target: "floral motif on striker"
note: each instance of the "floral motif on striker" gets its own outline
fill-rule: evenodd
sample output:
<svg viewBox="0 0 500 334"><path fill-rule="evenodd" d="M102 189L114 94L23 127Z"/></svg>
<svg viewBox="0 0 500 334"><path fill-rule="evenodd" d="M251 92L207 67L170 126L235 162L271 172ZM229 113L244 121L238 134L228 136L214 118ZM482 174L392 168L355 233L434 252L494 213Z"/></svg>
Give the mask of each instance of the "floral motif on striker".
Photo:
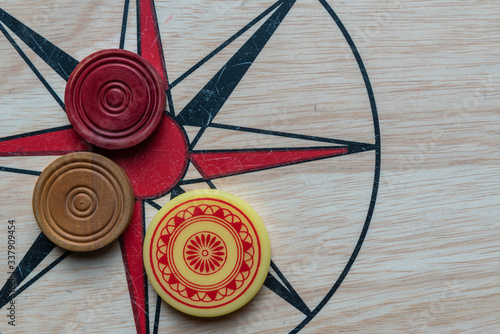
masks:
<svg viewBox="0 0 500 334"><path fill-rule="evenodd" d="M160 237L157 242L156 256L158 260L158 269L162 274L164 281L175 291L181 296L190 300L203 302L220 301L232 295L243 286L244 282L249 278L251 269L255 264L254 259L256 252L253 245L253 241L248 229L238 216L232 212L215 205L203 205L193 206L179 212L169 220L160 233ZM194 288L187 286L181 282L172 271L168 262L166 252L170 237L178 227L190 218L199 215L217 216L223 219L233 227L237 233L238 237L243 242L243 258L236 277L225 286L212 291L196 291Z"/></svg>
<svg viewBox="0 0 500 334"><path fill-rule="evenodd" d="M215 234L211 232L201 232L194 235L188 240L184 249L184 258L188 266L193 272L204 275L209 275L218 271L225 262L227 253L225 245L221 239Z"/></svg>

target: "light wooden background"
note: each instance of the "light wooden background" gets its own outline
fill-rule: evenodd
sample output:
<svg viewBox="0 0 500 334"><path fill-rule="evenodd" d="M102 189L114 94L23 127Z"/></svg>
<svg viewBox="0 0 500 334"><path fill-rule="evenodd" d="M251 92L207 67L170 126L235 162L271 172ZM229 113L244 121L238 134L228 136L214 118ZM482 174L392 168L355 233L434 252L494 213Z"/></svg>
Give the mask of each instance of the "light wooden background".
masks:
<svg viewBox="0 0 500 334"><path fill-rule="evenodd" d="M352 37L364 61L373 86L379 112L382 146L382 166L378 199L368 235L352 269L332 299L300 333L497 333L500 325L500 157L498 153L500 93L500 3L493 1L424 0L420 1L377 0L339 1L329 1ZM367 96L359 70L339 30L317 0L299 0L215 120L220 123L374 143L373 125ZM241 196L259 212L269 229L274 260L308 306L313 309L333 285L353 251L369 206L373 177L374 153L365 153L217 180L215 186ZM135 333L135 329L119 246L117 242L96 255L72 255L16 298L16 328L7 325L6 309L0 310L0 333ZM214 1L156 1L169 78L175 79L274 2L261 0ZM107 0L59 1L37 1L3 0L1 7L79 60L100 49L118 47L122 16L123 2ZM4 37L0 36L0 137L67 124L66 116ZM163 304L159 333L288 333L306 317L265 287L254 300L239 312L217 320L200 320L182 315ZM7 220L16 219L18 262L40 232L31 214L31 193L37 177L3 173L0 177L0 284L6 281ZM197 148L238 148L302 146L304 142L210 129ZM249 36L248 32L171 92L178 112ZM0 166L41 170L56 157L0 158ZM20 44L62 98L65 82L20 42ZM126 49L135 50L135 4L132 0ZM57 248L28 279L63 253ZM155 294L150 290L151 311L154 315ZM146 205L148 221L156 210ZM200 183L184 190L207 187ZM156 203L167 203L168 195ZM187 176L197 177L191 168Z"/></svg>

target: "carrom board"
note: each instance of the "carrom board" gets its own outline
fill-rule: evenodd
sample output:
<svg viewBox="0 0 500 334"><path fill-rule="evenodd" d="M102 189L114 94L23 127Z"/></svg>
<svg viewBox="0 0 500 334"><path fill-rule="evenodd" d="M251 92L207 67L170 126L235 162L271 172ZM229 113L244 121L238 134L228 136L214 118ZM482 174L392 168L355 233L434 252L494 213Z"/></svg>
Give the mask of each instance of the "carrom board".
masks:
<svg viewBox="0 0 500 334"><path fill-rule="evenodd" d="M263 0L207 1L131 0L34 1L4 0L0 5L0 333L434 333L467 332L496 333L500 324L500 258L498 116L500 97L500 5L493 1L389 1ZM166 114L182 128L190 143L177 160L171 153L179 148L167 136L161 145L125 153L136 195L134 219L122 238L100 251L82 254L68 252L54 245L41 233L31 210L32 190L41 171L55 158L70 152L93 149L76 136L65 114L64 93L67 79L79 61L98 50L121 48L140 54L159 70L168 86ZM146 279L141 258L144 232L155 213L173 197L192 189L218 188L241 197L259 213L269 232L272 250L271 268L262 289L250 303L234 313L214 319L198 319L178 312L160 300ZM187 169L175 175L180 159L188 159Z"/></svg>

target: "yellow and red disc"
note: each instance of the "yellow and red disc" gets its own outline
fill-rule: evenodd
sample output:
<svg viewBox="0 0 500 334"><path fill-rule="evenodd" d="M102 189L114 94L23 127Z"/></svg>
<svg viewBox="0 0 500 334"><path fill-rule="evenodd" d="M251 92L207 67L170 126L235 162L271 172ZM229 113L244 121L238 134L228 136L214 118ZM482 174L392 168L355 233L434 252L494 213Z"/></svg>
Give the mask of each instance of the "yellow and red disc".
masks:
<svg viewBox="0 0 500 334"><path fill-rule="evenodd" d="M160 296L169 304L180 311L194 316L207 317L219 316L235 311L250 301L261 288L269 270L271 253L269 237L262 221L255 211L243 200L231 194L217 190L196 190L180 195L165 205L155 216L147 231L144 246L144 261L147 274L152 285Z"/></svg>

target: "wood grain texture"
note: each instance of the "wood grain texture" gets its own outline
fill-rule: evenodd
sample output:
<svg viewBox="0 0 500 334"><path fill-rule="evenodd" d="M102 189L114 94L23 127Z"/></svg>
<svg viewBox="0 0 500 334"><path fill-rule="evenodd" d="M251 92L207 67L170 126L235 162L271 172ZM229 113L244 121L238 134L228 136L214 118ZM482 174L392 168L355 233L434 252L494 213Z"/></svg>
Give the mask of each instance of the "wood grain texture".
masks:
<svg viewBox="0 0 500 334"><path fill-rule="evenodd" d="M500 237L500 172L498 110L500 103L500 4L490 1L425 0L416 2L364 0L329 2L351 36L364 63L372 85L380 123L382 163L378 197L368 233L355 262L334 296L299 333L496 333L500 324ZM297 0L295 5L214 120L218 124L375 144L374 129L369 99L360 69L343 35L319 1ZM375 158L373 151L212 180L216 187L240 196L258 212L268 229L272 248L272 260L311 311L316 308L341 275L361 234L372 194ZM97 254L70 255L16 296L16 328L7 324L8 304L1 309L0 333L136 333L136 329L120 247L115 242ZM234 1L155 1L169 79L171 83L275 2L262 0ZM119 46L124 3L107 0L34 2L7 0L0 7L79 60L98 50ZM5 37L0 36L0 138L70 124L64 112ZM263 288L247 306L227 317L210 320L191 318L160 303L159 333L289 333L308 317L268 288ZM11 273L8 267L8 220L15 220L17 265L40 233L31 212L31 196L37 176L11 172L14 168L41 172L56 156L26 157L1 156L0 161L0 286L5 285ZM314 146L318 143L291 138L209 127L195 148L200 150ZM172 106L177 114L258 28L258 23L172 89ZM66 82L15 36L12 36L59 96L63 97ZM137 50L135 1L131 2L125 50ZM29 282L64 253L57 246L23 282ZM157 298L149 286L149 326L153 334ZM145 221L150 222L158 209L145 201ZM210 187L204 182L183 185L184 191ZM200 179L200 174L190 166L183 180ZM170 194L152 201L161 206L170 199ZM199 129L185 126L190 141Z"/></svg>
<svg viewBox="0 0 500 334"><path fill-rule="evenodd" d="M132 219L135 201L132 185L124 171L116 163L98 154L87 152L77 152L62 156L46 167L39 177L33 191L33 212L35 219L43 233L53 242L62 248L77 252L86 252L98 250L110 244L123 234Z"/></svg>

